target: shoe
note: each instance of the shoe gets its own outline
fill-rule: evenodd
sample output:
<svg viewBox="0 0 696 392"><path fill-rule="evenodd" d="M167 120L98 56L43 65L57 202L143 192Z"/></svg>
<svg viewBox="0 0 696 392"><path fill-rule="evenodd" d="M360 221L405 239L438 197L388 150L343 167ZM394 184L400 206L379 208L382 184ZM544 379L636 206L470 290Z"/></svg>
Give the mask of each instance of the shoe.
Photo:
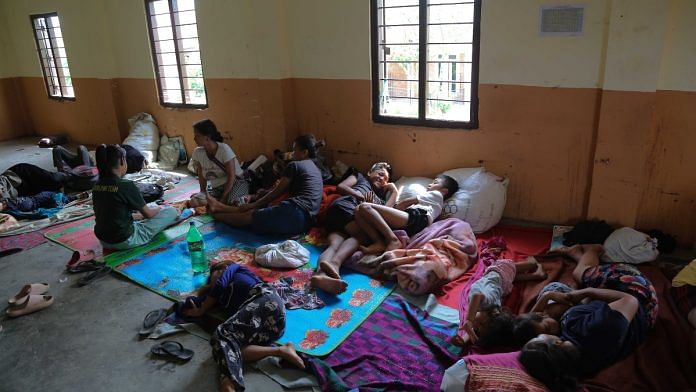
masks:
<svg viewBox="0 0 696 392"><path fill-rule="evenodd" d="M6 315L9 317L17 317L35 312L45 308L51 305L54 300L53 296L45 295L29 295L24 302L17 303L6 310Z"/></svg>
<svg viewBox="0 0 696 392"><path fill-rule="evenodd" d="M13 297L8 300L11 305L15 305L19 303L23 303L29 295L39 295L44 294L48 291L50 287L48 283L34 283L26 285Z"/></svg>

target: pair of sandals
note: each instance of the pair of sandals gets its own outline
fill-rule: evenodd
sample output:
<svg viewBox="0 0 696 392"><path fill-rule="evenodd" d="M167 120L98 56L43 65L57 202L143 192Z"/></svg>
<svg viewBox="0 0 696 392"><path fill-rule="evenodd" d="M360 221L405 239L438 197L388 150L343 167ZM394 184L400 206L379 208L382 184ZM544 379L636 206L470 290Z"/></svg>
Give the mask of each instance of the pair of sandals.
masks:
<svg viewBox="0 0 696 392"><path fill-rule="evenodd" d="M8 300L9 306L5 312L8 317L17 317L35 312L49 307L54 301L54 297L50 295L45 295L48 291L50 287L48 283L35 283L25 285L17 294Z"/></svg>
<svg viewBox="0 0 696 392"><path fill-rule="evenodd" d="M161 357L165 359L171 359L186 362L190 360L194 354L192 350L184 348L182 344L175 341L167 340L153 346L150 350L153 356ZM143 322L143 327L139 332L141 337L147 336L154 331L158 324L160 324L166 318L170 311L166 309L158 309L152 311L147 314Z"/></svg>
<svg viewBox="0 0 696 392"><path fill-rule="evenodd" d="M95 281L108 275L112 270L112 268L102 263L99 263L94 260L94 251L88 251L87 256L83 257L79 251L74 251L69 261L66 265L66 271L71 274L88 272L90 273L82 277L77 281L77 285L81 287L88 285Z"/></svg>

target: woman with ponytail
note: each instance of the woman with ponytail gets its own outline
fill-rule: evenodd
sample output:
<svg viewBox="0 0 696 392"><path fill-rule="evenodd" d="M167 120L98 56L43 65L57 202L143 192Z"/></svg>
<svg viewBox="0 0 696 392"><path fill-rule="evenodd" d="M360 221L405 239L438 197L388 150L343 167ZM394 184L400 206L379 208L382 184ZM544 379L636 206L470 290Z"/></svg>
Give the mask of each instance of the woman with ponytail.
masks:
<svg viewBox="0 0 696 392"><path fill-rule="evenodd" d="M121 179L127 172L126 152L120 145L101 145L96 149L96 161L100 176L99 180L93 189L93 206L95 214L95 234L105 249L126 249L135 247L148 243L155 235L174 222L178 216L175 209L171 207L151 207L146 204L139 190L132 181Z"/></svg>
<svg viewBox="0 0 696 392"><path fill-rule="evenodd" d="M191 159L196 170L199 181L201 193L192 199L192 206L206 205L205 193L209 182L212 189L209 193L216 199L227 205L231 205L249 193L249 184L243 177L243 172L235 153L223 140L222 136L211 119L206 119L193 124L194 134L194 140L197 145Z"/></svg>

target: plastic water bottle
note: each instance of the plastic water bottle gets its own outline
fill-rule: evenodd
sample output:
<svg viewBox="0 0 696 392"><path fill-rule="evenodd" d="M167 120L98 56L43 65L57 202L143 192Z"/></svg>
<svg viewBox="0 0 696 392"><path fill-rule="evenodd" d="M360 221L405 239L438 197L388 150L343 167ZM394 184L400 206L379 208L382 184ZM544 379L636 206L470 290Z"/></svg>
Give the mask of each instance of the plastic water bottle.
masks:
<svg viewBox="0 0 696 392"><path fill-rule="evenodd" d="M188 245L188 249L192 267L194 274L203 273L207 272L208 268L208 264L205 256L205 252L203 238L200 232L195 225L194 222L190 222L190 227L186 239Z"/></svg>

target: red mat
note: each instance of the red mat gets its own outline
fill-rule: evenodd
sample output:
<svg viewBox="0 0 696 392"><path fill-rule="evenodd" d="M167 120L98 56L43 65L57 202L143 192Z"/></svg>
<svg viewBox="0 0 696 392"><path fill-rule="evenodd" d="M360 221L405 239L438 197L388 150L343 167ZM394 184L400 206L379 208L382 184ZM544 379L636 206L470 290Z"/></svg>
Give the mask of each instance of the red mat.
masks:
<svg viewBox="0 0 696 392"><path fill-rule="evenodd" d="M503 252L502 257L511 259L515 261L523 260L529 256L545 253L549 248L551 241L552 233L552 229L523 227L519 226L505 225L499 225L486 232L477 235L477 242L480 248L481 242L488 240L494 237L501 236L504 238L507 244L507 249ZM440 294L436 295L439 303L453 308L458 309L460 300L461 292L464 288L466 282L475 274L475 268L472 268L456 280L449 283L443 287ZM518 290L514 290L507 298L515 303L520 296Z"/></svg>

